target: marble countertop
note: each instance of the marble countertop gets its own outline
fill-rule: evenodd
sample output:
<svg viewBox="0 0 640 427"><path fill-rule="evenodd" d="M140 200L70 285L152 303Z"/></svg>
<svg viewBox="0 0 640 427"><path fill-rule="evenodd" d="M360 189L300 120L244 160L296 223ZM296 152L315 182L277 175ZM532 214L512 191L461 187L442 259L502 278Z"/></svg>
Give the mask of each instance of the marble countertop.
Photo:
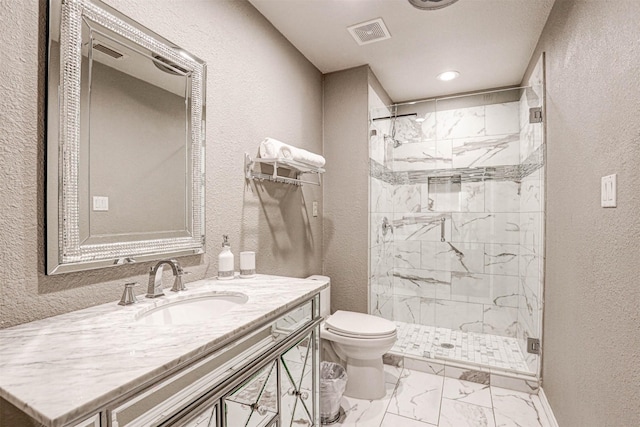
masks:
<svg viewBox="0 0 640 427"><path fill-rule="evenodd" d="M327 286L327 282L257 274L256 278L221 281L207 279L187 284L188 291L175 294L165 288L166 297L156 299L138 298L139 303L131 306L120 306L113 302L0 330L0 396L43 424L50 426L58 426L98 409L111 401L173 368L209 351L292 308ZM215 292L244 292L249 298L245 304L232 309L210 325L169 325L157 326L135 323L136 315L167 302Z"/></svg>

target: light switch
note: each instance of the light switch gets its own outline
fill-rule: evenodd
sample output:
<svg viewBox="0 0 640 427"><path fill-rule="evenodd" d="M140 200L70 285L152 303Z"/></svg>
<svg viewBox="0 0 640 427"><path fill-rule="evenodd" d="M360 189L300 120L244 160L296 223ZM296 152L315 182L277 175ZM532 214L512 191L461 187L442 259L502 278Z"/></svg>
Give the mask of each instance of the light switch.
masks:
<svg viewBox="0 0 640 427"><path fill-rule="evenodd" d="M617 174L602 177L601 182L601 207L616 207L617 205L616 195L617 191L616 187L617 181Z"/></svg>
<svg viewBox="0 0 640 427"><path fill-rule="evenodd" d="M313 217L317 217L318 215L318 202L316 201L315 200L312 204L312 213Z"/></svg>
<svg viewBox="0 0 640 427"><path fill-rule="evenodd" d="M109 209L109 198L105 196L93 196L93 211L108 211Z"/></svg>

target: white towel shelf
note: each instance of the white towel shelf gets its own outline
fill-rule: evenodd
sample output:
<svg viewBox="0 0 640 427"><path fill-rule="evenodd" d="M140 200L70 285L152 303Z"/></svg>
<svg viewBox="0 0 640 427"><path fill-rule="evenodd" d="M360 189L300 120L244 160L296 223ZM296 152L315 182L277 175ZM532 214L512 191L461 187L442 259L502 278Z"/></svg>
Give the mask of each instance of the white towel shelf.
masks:
<svg viewBox="0 0 640 427"><path fill-rule="evenodd" d="M252 159L248 153L245 153L245 175L246 179L263 181L265 180L299 186L304 184L321 185L321 176L325 171L325 169L311 166L292 160L281 158L256 158ZM267 164L273 166L273 174L267 174L255 171L254 167L256 163ZM282 176L278 175L278 168L292 170L295 174L295 178ZM309 181L300 178L304 174L312 174L317 177L317 181Z"/></svg>

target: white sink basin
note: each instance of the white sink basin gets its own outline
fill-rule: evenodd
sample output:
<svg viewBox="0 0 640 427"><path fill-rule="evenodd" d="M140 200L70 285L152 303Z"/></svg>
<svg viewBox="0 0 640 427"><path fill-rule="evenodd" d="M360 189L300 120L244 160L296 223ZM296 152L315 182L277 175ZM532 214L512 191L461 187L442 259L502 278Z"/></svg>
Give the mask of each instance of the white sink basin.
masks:
<svg viewBox="0 0 640 427"><path fill-rule="evenodd" d="M168 303L138 314L135 319L139 323L151 325L181 325L204 324L216 320L232 309L241 305L248 301L247 295L240 293L217 293L201 296L197 296Z"/></svg>

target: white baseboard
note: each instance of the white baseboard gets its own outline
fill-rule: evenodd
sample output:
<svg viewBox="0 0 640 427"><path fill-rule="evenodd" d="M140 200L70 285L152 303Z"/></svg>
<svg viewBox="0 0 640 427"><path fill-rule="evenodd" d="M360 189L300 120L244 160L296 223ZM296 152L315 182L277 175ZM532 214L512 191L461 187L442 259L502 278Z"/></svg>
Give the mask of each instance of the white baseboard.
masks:
<svg viewBox="0 0 640 427"><path fill-rule="evenodd" d="M538 392L538 396L540 399L541 404L551 427L559 427L556 419L554 415L551 407L545 393L544 392L543 388L539 388Z"/></svg>

